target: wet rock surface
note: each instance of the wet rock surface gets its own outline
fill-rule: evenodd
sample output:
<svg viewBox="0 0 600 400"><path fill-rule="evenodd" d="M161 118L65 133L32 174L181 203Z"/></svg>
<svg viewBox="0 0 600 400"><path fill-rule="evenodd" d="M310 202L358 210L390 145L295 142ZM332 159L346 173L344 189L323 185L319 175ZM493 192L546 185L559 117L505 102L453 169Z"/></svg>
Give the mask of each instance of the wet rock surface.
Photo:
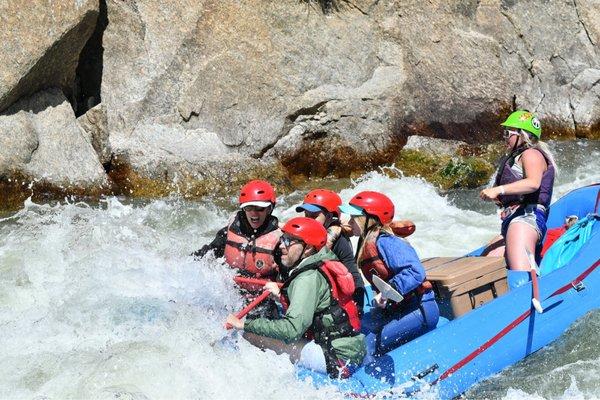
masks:
<svg viewBox="0 0 600 400"><path fill-rule="evenodd" d="M416 136L410 136L406 144L398 154L393 165L405 175L421 177L434 184L444 190L456 188L476 188L487 184L490 178L495 173L495 165L503 150L499 145L470 145L462 141Z"/></svg>

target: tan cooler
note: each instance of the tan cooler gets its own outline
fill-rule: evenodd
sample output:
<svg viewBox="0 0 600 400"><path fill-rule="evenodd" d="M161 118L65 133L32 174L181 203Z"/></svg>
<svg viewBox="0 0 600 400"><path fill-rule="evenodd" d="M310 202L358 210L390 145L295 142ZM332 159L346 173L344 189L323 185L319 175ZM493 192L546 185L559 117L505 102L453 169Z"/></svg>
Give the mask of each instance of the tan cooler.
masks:
<svg viewBox="0 0 600 400"><path fill-rule="evenodd" d="M449 319L453 319L466 313L490 301L508 291L506 276L506 265L503 257L437 257L423 260L422 261L427 274L427 279L432 282L438 303L440 307L440 315Z"/></svg>

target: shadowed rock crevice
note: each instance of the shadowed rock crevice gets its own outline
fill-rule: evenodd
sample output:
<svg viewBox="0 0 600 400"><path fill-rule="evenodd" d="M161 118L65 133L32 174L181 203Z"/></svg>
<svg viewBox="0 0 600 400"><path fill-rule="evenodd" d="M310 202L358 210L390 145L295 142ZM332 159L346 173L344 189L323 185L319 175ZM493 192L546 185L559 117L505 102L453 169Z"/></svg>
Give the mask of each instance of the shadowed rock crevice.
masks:
<svg viewBox="0 0 600 400"><path fill-rule="evenodd" d="M101 89L103 66L103 56L104 50L102 41L105 29L108 25L107 9L106 0L99 0L99 13L94 31L82 50L79 59L79 63L76 70L75 87L73 91L74 105L74 110L77 117L81 116L93 107L101 102Z"/></svg>
<svg viewBox="0 0 600 400"><path fill-rule="evenodd" d="M41 90L51 87L59 87L68 99L74 101L73 93L75 77L74 72L78 57L85 42L92 32L98 15L97 11L89 10L82 16L78 24L68 31L51 46L45 52L10 91L0 98L0 112L4 110L21 98L31 95Z"/></svg>
<svg viewBox="0 0 600 400"><path fill-rule="evenodd" d="M339 6L340 0L303 0L305 4L306 3L311 6L315 6L319 7L324 14L326 14L331 13L335 11L339 11Z"/></svg>

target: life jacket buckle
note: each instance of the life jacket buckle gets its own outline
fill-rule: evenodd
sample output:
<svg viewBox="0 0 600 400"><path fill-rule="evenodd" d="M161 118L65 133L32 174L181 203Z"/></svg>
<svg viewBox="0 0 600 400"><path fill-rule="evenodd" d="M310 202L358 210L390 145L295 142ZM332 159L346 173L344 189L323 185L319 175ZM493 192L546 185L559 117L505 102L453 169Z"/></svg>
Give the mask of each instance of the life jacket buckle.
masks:
<svg viewBox="0 0 600 400"><path fill-rule="evenodd" d="M253 247L250 243L241 243L239 247L241 251L246 252Z"/></svg>

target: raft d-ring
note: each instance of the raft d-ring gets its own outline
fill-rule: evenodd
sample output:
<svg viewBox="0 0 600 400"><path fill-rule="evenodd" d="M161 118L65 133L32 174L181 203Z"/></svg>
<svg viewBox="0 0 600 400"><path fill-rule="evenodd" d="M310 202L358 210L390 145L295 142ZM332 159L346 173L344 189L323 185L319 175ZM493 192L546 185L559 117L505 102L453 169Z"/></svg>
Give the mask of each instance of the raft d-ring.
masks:
<svg viewBox="0 0 600 400"><path fill-rule="evenodd" d="M572 282L571 284L574 289L578 292L579 292L585 289L585 286L582 281L580 281L576 283Z"/></svg>
<svg viewBox="0 0 600 400"><path fill-rule="evenodd" d="M430 374L435 371L439 368L439 365L436 363L424 370L416 374L416 375L410 378L414 381L415 381L419 380Z"/></svg>

